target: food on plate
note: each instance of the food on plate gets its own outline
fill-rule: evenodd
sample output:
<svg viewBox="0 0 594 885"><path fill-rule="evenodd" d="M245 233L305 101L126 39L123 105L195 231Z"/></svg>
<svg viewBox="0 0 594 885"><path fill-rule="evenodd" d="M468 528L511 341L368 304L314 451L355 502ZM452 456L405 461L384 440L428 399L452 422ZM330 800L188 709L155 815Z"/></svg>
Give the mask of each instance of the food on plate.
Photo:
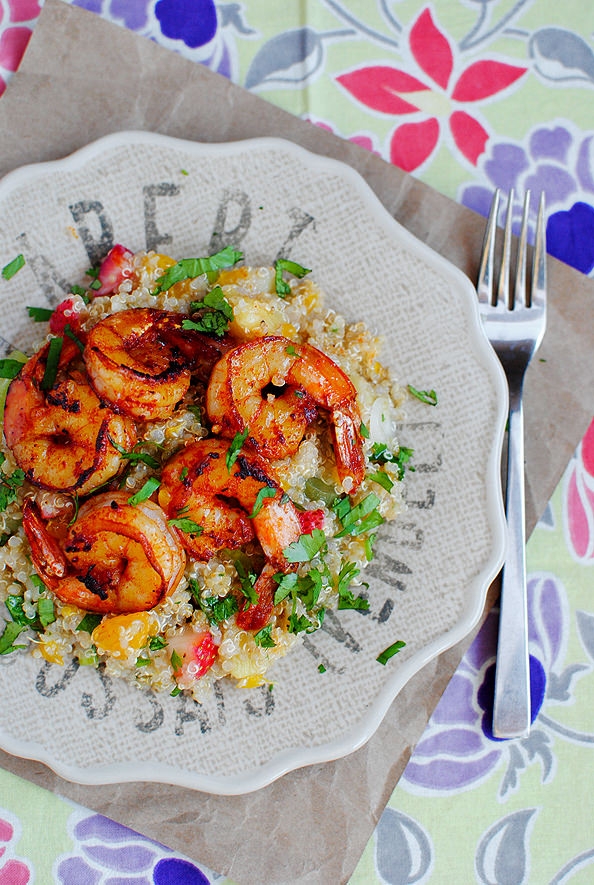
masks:
<svg viewBox="0 0 594 885"><path fill-rule="evenodd" d="M368 610L369 603L362 577L382 522L395 519L402 508L402 478L410 450L400 446L397 431L406 394L378 359L379 343L362 322L350 323L327 306L308 269L284 258L264 267L242 265L242 254L230 246L207 258L175 259L115 245L84 287L76 287L55 310L29 307L31 318L50 322L38 350L28 358L16 354L1 362L11 380L6 391L0 468L0 655L25 648L44 661L61 664L72 658L142 686L204 700L218 679L230 678L242 688L265 684L269 667L305 635L321 628L327 608Z"/></svg>

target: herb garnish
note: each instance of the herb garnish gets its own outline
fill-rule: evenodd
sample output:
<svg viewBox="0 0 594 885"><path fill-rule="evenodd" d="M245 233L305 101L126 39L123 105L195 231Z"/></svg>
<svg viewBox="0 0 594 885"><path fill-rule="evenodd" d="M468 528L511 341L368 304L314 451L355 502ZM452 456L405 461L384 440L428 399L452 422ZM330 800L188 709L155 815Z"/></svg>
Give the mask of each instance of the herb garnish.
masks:
<svg viewBox="0 0 594 885"><path fill-rule="evenodd" d="M379 470L371 474L370 473L368 478L382 486L387 492L391 492L394 485L394 481L391 478L384 470Z"/></svg>
<svg viewBox="0 0 594 885"><path fill-rule="evenodd" d="M263 648L271 648L277 646L271 635L272 625L270 624L257 631L254 635L254 640L256 645Z"/></svg>
<svg viewBox="0 0 594 885"><path fill-rule="evenodd" d="M248 516L252 519L258 515L262 508L264 500L276 496L276 489L264 485L258 492L252 511Z"/></svg>
<svg viewBox="0 0 594 885"><path fill-rule="evenodd" d="M158 460L149 454L143 452L135 451L137 445L141 445L143 443L137 443L132 450L128 451L121 446L108 434L109 441L123 459L130 461L132 463L142 462L153 469L158 469L160 465Z"/></svg>
<svg viewBox="0 0 594 885"><path fill-rule="evenodd" d="M326 543L326 537L324 532L320 529L313 529L311 534L302 534L297 541L290 543L283 551L284 555L289 563L298 563L311 561L315 556L323 548Z"/></svg>
<svg viewBox="0 0 594 885"><path fill-rule="evenodd" d="M414 449L402 446L401 445L395 453L389 450L385 443L374 443L372 447L371 460L379 464L388 463L392 463L396 465L398 470L398 480L402 480L406 468L414 473L415 468L408 463L414 453Z"/></svg>
<svg viewBox="0 0 594 885"><path fill-rule="evenodd" d="M132 496L128 498L128 503L134 506L144 501L148 500L160 485L160 481L155 477L149 477L145 482L141 489Z"/></svg>
<svg viewBox="0 0 594 885"><path fill-rule="evenodd" d="M258 593L254 588L257 579L257 575L253 572L247 570L242 561L239 558L235 563L235 568L239 577L241 590L247 601L245 608L247 609L250 604L256 605L259 598Z"/></svg>
<svg viewBox="0 0 594 885"><path fill-rule="evenodd" d="M8 281L25 265L25 259L22 253L18 254L18 255L2 268L2 277Z"/></svg>
<svg viewBox="0 0 594 885"><path fill-rule="evenodd" d="M175 527L186 534L189 534L193 536L197 536L203 533L203 527L201 526L192 519L188 517L182 517L178 518L167 519L167 524Z"/></svg>
<svg viewBox="0 0 594 885"><path fill-rule="evenodd" d="M220 286L216 286L204 295L203 301L193 301L190 307L192 311L204 310L205 312L196 320L186 319L182 320L182 328L186 330L192 330L222 337L227 330L230 322L234 319L233 309L225 297Z"/></svg>
<svg viewBox="0 0 594 885"><path fill-rule="evenodd" d="M213 274L222 269L231 267L243 258L243 254L229 246L209 257L185 259L180 260L174 265L168 268L158 280L152 294L156 295L167 290L176 283L188 279L193 279L203 274Z"/></svg>
<svg viewBox="0 0 594 885"><path fill-rule="evenodd" d="M6 623L6 625L1 635L0 633L0 655L5 655L19 649L27 648L25 645L15 645L14 641L27 627L13 621Z"/></svg>
<svg viewBox="0 0 594 885"><path fill-rule="evenodd" d="M54 311L52 309L40 307L31 306L27 306L27 311L30 318L37 322L41 322L48 321L52 316Z"/></svg>
<svg viewBox="0 0 594 885"><path fill-rule="evenodd" d="M4 511L10 503L14 502L17 498L17 489L21 487L25 480L25 473L21 468L16 468L9 476L0 470L0 511ZM0 468L6 459L5 453L0 453Z"/></svg>
<svg viewBox="0 0 594 885"><path fill-rule="evenodd" d="M50 339L45 369L43 377L40 383L40 389L45 390L51 390L54 385L57 375L63 344L63 338L58 336Z"/></svg>
<svg viewBox="0 0 594 885"><path fill-rule="evenodd" d="M246 427L244 431L236 433L232 440L226 455L226 465L228 470L230 471L237 458L242 447L249 433L249 428Z"/></svg>
<svg viewBox="0 0 594 885"><path fill-rule="evenodd" d="M281 298L291 293L290 285L283 279L282 275L285 270L298 278L302 278L306 275L311 272L311 269L306 268L297 263L287 259L279 259L274 262L275 274L275 291Z"/></svg>
<svg viewBox="0 0 594 885"><path fill-rule="evenodd" d="M369 602L364 596L355 596L349 586L360 571L354 563L346 562L341 567L338 577L338 592L339 596L338 603L338 609L351 609L363 611L369 610Z"/></svg>
<svg viewBox="0 0 594 885"><path fill-rule="evenodd" d="M76 632L88 632L90 635L102 620L103 616L97 613L88 612L79 623L76 628Z"/></svg>
<svg viewBox="0 0 594 885"><path fill-rule="evenodd" d="M148 648L152 651L157 651L162 649L167 646L167 642L161 635L157 635L149 638L148 644Z"/></svg>
<svg viewBox="0 0 594 885"><path fill-rule="evenodd" d="M425 390L419 390L409 384L407 386L408 392L422 402L433 406L437 406L437 395L434 389L429 391Z"/></svg>
<svg viewBox="0 0 594 885"><path fill-rule="evenodd" d="M371 492L357 504L353 506L348 496L339 497L333 505L333 509L342 525L342 529L335 535L336 539L350 534L355 536L375 528L384 523L385 519L377 510L380 500L378 496Z"/></svg>
<svg viewBox="0 0 594 885"><path fill-rule="evenodd" d="M0 378L7 379L12 379L16 377L24 365L25 360L21 360L13 358L5 358L0 360Z"/></svg>
<svg viewBox="0 0 594 885"><path fill-rule="evenodd" d="M385 665L389 659L398 653L406 644L404 641L399 640L394 643L385 649L377 656L376 660L381 664Z"/></svg>

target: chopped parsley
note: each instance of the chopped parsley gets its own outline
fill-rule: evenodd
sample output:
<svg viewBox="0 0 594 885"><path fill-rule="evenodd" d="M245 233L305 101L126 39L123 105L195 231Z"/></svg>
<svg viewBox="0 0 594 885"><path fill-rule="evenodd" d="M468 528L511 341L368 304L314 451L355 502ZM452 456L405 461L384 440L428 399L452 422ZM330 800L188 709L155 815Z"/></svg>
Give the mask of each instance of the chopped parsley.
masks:
<svg viewBox="0 0 594 885"><path fill-rule="evenodd" d="M385 521L377 509L380 500L376 494L371 492L357 504L353 506L348 496L341 497L334 503L333 508L343 528L334 536L338 538L348 535L356 536L377 527Z"/></svg>
<svg viewBox="0 0 594 885"><path fill-rule="evenodd" d="M290 285L283 279L283 272L289 272L298 278L302 278L312 271L297 263L287 259L279 259L274 263L275 273L275 291L281 298L291 293Z"/></svg>
<svg viewBox="0 0 594 885"><path fill-rule="evenodd" d="M409 384L407 388L410 394L418 399L422 402L433 406L437 406L437 395L434 389L429 391L425 390L419 390Z"/></svg>
<svg viewBox="0 0 594 885"><path fill-rule="evenodd" d="M144 501L148 500L160 485L160 481L155 477L149 477L145 482L141 489L132 496L128 498L128 503L134 506Z"/></svg>
<svg viewBox="0 0 594 885"><path fill-rule="evenodd" d="M398 653L401 649L405 647L406 643L400 640L389 646L385 649L377 656L376 660L381 664L385 665L389 659Z"/></svg>
<svg viewBox="0 0 594 885"><path fill-rule="evenodd" d="M152 294L156 295L167 290L176 283L189 279L193 279L203 274L213 274L223 269L231 267L243 258L243 254L229 246L209 257L183 259L167 269L163 275L158 279Z"/></svg>
<svg viewBox="0 0 594 885"><path fill-rule="evenodd" d="M235 434L226 455L226 465L228 470L230 471L237 458L242 447L249 433L249 428L247 428L243 431Z"/></svg>
<svg viewBox="0 0 594 885"><path fill-rule="evenodd" d="M20 253L2 268L2 277L7 281L13 278L16 274L25 264L25 259L22 253Z"/></svg>
<svg viewBox="0 0 594 885"><path fill-rule="evenodd" d="M222 337L227 330L230 322L234 319L233 309L225 297L220 285L206 293L203 300L191 302L191 311L204 311L197 320L186 319L182 320L182 329L192 330Z"/></svg>

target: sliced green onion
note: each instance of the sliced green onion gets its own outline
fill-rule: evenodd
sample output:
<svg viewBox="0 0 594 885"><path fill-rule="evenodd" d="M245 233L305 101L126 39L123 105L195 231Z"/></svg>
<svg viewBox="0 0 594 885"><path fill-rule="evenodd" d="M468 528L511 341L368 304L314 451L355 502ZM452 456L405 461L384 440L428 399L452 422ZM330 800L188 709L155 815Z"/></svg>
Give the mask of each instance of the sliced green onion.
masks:
<svg viewBox="0 0 594 885"><path fill-rule="evenodd" d="M128 503L134 506L144 501L148 500L160 485L160 481L155 477L149 477L140 490L130 497L128 499Z"/></svg>
<svg viewBox="0 0 594 885"><path fill-rule="evenodd" d="M3 267L1 272L4 279L8 281L25 265L25 259L22 253L21 253Z"/></svg>
<svg viewBox="0 0 594 885"><path fill-rule="evenodd" d="M50 390L54 385L56 378L63 345L63 337L55 337L50 340L44 375L40 383L41 390Z"/></svg>
<svg viewBox="0 0 594 885"><path fill-rule="evenodd" d="M389 659L398 653L401 649L405 647L406 643L403 641L399 640L388 647L377 656L376 660L381 664L385 665Z"/></svg>

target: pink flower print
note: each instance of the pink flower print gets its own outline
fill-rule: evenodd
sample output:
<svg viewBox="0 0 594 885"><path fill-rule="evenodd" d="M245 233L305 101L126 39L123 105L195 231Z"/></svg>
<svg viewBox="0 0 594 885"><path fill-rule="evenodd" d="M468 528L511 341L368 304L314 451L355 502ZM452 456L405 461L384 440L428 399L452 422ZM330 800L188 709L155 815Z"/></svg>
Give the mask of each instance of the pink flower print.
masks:
<svg viewBox="0 0 594 885"><path fill-rule="evenodd" d="M565 531L569 550L578 561L584 564L594 564L594 419L585 434L577 451L576 458L571 462L566 475L563 508Z"/></svg>
<svg viewBox="0 0 594 885"><path fill-rule="evenodd" d="M10 822L4 818L0 818L0 885L27 885L30 881L31 873L27 864L23 861L8 857L8 853L10 850L10 844L13 840L14 836L14 829Z"/></svg>
<svg viewBox="0 0 594 885"><path fill-rule="evenodd" d="M31 29L26 27L10 27L0 35L0 67L12 72L16 71L20 62L32 33Z"/></svg>
<svg viewBox="0 0 594 885"><path fill-rule="evenodd" d="M408 42L419 76L387 65L380 65L358 68L338 76L337 80L352 96L372 110L396 116L414 115L414 120L398 125L392 134L390 144L390 161L411 173L430 158L437 146L445 124L457 148L470 163L476 165L485 147L490 134L477 117L475 105L505 90L523 76L528 68L494 60L482 60L469 64L458 76L453 73L459 66L454 49L448 37L435 23L430 8L421 12L410 30Z"/></svg>
<svg viewBox="0 0 594 885"><path fill-rule="evenodd" d="M8 0L8 6L10 10L10 21L14 23L28 21L32 21L40 15L41 10L38 0Z"/></svg>

